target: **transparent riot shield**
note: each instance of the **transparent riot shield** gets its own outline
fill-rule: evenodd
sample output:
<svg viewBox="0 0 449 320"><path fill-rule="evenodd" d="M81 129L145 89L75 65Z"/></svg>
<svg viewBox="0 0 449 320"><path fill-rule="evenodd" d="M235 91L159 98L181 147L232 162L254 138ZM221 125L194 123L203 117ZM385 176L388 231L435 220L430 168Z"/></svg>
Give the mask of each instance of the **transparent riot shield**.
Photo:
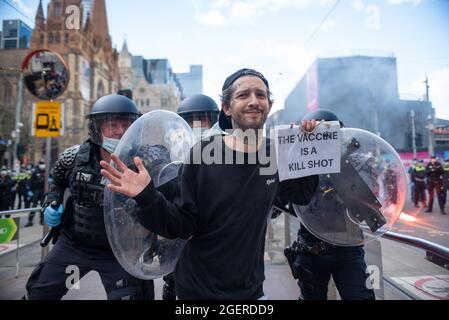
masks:
<svg viewBox="0 0 449 320"><path fill-rule="evenodd" d="M341 246L352 246L361 245L371 240L379 237L390 229L397 220L405 204L407 188L406 173L401 160L396 152L388 143L378 136L364 130L344 127L341 131L341 172L336 174L320 175L318 188L311 202L306 206L292 205L295 211L304 226L314 235L320 239L329 243Z"/></svg>
<svg viewBox="0 0 449 320"><path fill-rule="evenodd" d="M105 189L104 204L104 219L109 242L116 257L125 270L134 276L143 279L152 279L159 278L173 271L180 253L184 246L186 241L181 239L169 239L156 234L142 226L137 216L137 210L141 210L133 199L118 193ZM115 152L120 159L131 169L136 170L133 159L137 156L141 158L156 186L169 200L172 196L169 191L176 188L178 174L184 160L188 155L193 142L193 135L191 129L183 119L173 112L158 110L145 114L132 124L122 138Z"/></svg>

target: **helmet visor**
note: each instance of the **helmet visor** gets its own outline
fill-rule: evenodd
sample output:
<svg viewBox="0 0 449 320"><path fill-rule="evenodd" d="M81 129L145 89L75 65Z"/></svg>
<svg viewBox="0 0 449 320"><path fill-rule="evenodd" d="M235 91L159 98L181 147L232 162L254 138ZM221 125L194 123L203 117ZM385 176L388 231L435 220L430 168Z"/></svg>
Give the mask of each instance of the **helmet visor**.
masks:
<svg viewBox="0 0 449 320"><path fill-rule="evenodd" d="M181 115L184 120L188 123L191 128L210 128L218 119L218 113L216 112L194 112L190 113L184 114Z"/></svg>
<svg viewBox="0 0 449 320"><path fill-rule="evenodd" d="M131 125L138 117L136 114L106 114L90 118L89 133L91 138L93 142L100 145L103 140L102 136L109 138L117 139L119 140Z"/></svg>

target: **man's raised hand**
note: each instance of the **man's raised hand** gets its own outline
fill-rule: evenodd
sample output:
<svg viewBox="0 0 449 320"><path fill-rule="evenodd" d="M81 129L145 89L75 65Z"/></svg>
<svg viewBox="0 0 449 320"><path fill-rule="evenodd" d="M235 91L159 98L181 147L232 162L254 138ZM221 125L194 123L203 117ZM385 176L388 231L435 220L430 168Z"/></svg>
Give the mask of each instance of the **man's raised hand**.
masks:
<svg viewBox="0 0 449 320"><path fill-rule="evenodd" d="M143 165L142 161L138 156L133 159L139 173L137 173L130 169L114 154L112 154L111 159L117 165L117 169L113 167L104 161L99 162L102 168L101 174L111 182L106 186L112 191L121 193L129 197L134 197L141 193L150 182L151 178L148 172Z"/></svg>
<svg viewBox="0 0 449 320"><path fill-rule="evenodd" d="M306 132L309 133L313 132L318 124L316 120L302 120L301 123L301 129Z"/></svg>

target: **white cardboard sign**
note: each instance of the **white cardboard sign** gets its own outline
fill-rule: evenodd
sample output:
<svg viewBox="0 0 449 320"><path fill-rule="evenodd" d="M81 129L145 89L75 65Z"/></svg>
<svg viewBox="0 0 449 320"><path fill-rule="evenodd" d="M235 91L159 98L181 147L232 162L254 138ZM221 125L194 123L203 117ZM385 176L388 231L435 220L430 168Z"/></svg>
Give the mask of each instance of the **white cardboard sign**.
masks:
<svg viewBox="0 0 449 320"><path fill-rule="evenodd" d="M340 172L341 145L340 138L340 125L338 121L320 123L311 134L303 131L297 126L292 127L288 126L276 127L275 132L277 157L279 177L280 181L314 175L321 174L336 173Z"/></svg>

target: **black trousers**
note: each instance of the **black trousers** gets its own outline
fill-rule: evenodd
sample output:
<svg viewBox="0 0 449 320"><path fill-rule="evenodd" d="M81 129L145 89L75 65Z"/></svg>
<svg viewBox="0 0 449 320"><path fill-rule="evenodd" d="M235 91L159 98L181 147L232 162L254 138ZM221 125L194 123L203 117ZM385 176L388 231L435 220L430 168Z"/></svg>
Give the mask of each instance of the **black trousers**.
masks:
<svg viewBox="0 0 449 320"><path fill-rule="evenodd" d="M445 206L443 191L444 191L442 183L438 183L430 182L428 184L429 202L428 207L428 211L432 211L433 207L434 191L436 191L437 196L440 209L444 209L444 204Z"/></svg>
<svg viewBox="0 0 449 320"><path fill-rule="evenodd" d="M31 203L31 199L28 195L26 191L21 191L23 192L17 192L18 198L18 205L17 209L21 209L22 207L22 198L24 202L24 208L29 208Z"/></svg>
<svg viewBox="0 0 449 320"><path fill-rule="evenodd" d="M301 292L300 299L305 300L327 300L328 285L332 275L339 293L343 300L375 300L375 295L373 290L367 288L366 282L368 278L366 271L367 267L364 258L364 251L362 247L337 247L325 253L317 255L312 253L301 251L296 257L296 262L299 267L298 273L298 284Z"/></svg>
<svg viewBox="0 0 449 320"><path fill-rule="evenodd" d="M449 190L449 185L447 185L445 184L443 188L443 208L446 204L447 200L447 194Z"/></svg>
<svg viewBox="0 0 449 320"><path fill-rule="evenodd" d="M414 188L413 201L415 205L418 205L419 202L426 203L426 196L425 192L426 188L425 187L425 183L415 183Z"/></svg>
<svg viewBox="0 0 449 320"><path fill-rule="evenodd" d="M74 283L73 278L73 269L79 270L79 280L89 272L93 270L98 272L106 292L108 300L130 300L145 299L154 300L154 284L152 280L144 281L133 277L124 270L110 251L94 249L85 249L75 245L65 236L61 235L55 245L46 258L32 273L26 285L27 293L27 298L33 300L59 300L64 296Z"/></svg>
<svg viewBox="0 0 449 320"><path fill-rule="evenodd" d="M34 192L34 193L31 204L31 207L37 207L39 203L42 205L43 197L43 190L38 190ZM34 211L29 213L28 220L29 222L33 222L35 214L35 212ZM43 222L43 213L41 210L40 215L40 219L41 225Z"/></svg>

